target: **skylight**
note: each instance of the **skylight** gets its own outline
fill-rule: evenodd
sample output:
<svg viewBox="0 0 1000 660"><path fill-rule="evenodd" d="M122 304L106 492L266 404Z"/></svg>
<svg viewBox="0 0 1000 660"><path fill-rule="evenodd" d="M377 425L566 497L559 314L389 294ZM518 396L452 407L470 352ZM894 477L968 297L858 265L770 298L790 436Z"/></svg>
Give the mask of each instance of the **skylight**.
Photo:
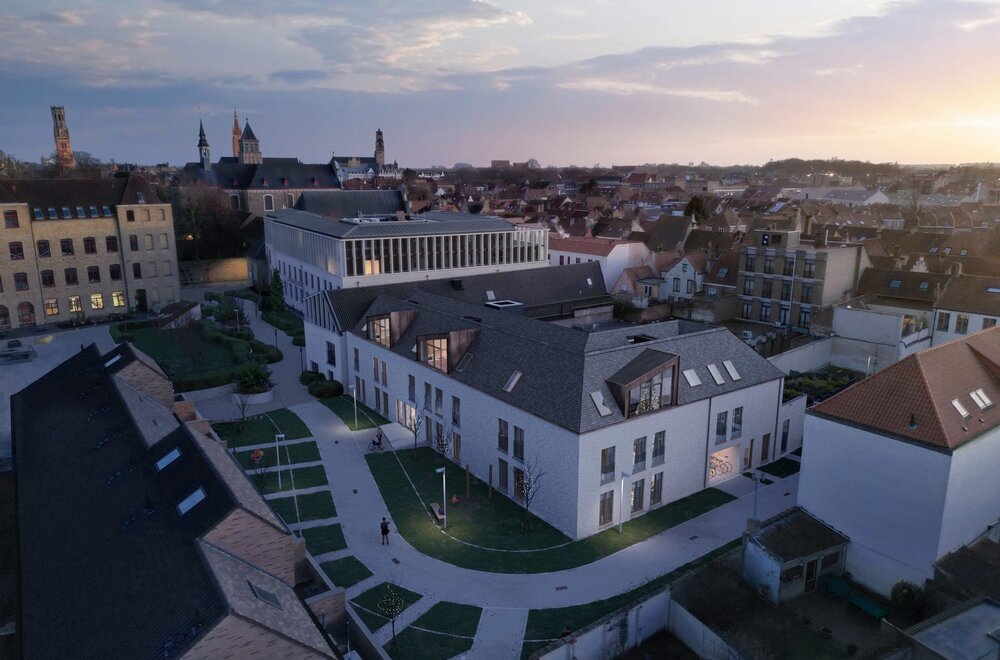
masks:
<svg viewBox="0 0 1000 660"><path fill-rule="evenodd" d="M57 209L53 207L49 207L48 209L48 213L49 219L58 219L58 214Z"/></svg>
<svg viewBox="0 0 1000 660"><path fill-rule="evenodd" d="M729 269L729 267L721 267L717 272L717 277L720 278L724 278L728 275Z"/></svg>
<svg viewBox="0 0 1000 660"><path fill-rule="evenodd" d="M724 360L723 365L729 375L733 381L737 381L742 378L731 360Z"/></svg>
<svg viewBox="0 0 1000 660"><path fill-rule="evenodd" d="M1000 287L991 287L987 288L987 293L996 294L1000 293Z"/></svg>
<svg viewBox="0 0 1000 660"><path fill-rule="evenodd" d="M178 513L183 516L206 497L205 492L201 486L178 504L177 507Z"/></svg>
<svg viewBox="0 0 1000 660"><path fill-rule="evenodd" d="M702 383L697 373L694 369L687 369L683 371L683 373L690 387L696 387L701 385Z"/></svg>
<svg viewBox="0 0 1000 660"><path fill-rule="evenodd" d="M121 354L115 356L103 364L105 368L109 367L117 362L122 358Z"/></svg>
<svg viewBox="0 0 1000 660"><path fill-rule="evenodd" d="M491 301L495 300L495 292L492 290L487 290L486 293L487 299Z"/></svg>
<svg viewBox="0 0 1000 660"><path fill-rule="evenodd" d="M716 365L714 363L706 365L714 380L717 385L721 385L725 382L721 373Z"/></svg>
<svg viewBox="0 0 1000 660"><path fill-rule="evenodd" d="M592 278L588 277L586 280L588 286L593 286Z"/></svg>
<svg viewBox="0 0 1000 660"><path fill-rule="evenodd" d="M902 283L900 279L892 279L889 284L890 288L896 289L900 288Z"/></svg>
<svg viewBox="0 0 1000 660"><path fill-rule="evenodd" d="M509 378L503 388L503 391L508 393L512 391L519 381L523 373L519 371L514 371Z"/></svg>
<svg viewBox="0 0 1000 660"><path fill-rule="evenodd" d="M145 202L144 195L141 191L136 193L137 200L140 204Z"/></svg>
<svg viewBox="0 0 1000 660"><path fill-rule="evenodd" d="M610 415L612 411L605 403L603 393L599 391L589 393L600 416L603 417Z"/></svg>
<svg viewBox="0 0 1000 660"><path fill-rule="evenodd" d="M969 393L971 397L981 410L984 410L992 406L992 402L981 387L980 388Z"/></svg>
<svg viewBox="0 0 1000 660"><path fill-rule="evenodd" d="M248 583L252 592L256 598L278 609L282 609L280 602L275 594L262 588L257 586L250 582Z"/></svg>
<svg viewBox="0 0 1000 660"><path fill-rule="evenodd" d="M950 402L959 413L963 419L968 419L971 415L956 397Z"/></svg>
<svg viewBox="0 0 1000 660"><path fill-rule="evenodd" d="M936 246L934 246L930 248L929 252L932 253L937 253L939 248Z"/></svg>
<svg viewBox="0 0 1000 660"><path fill-rule="evenodd" d="M460 360L457 365L455 369L456 372L462 372L466 368L473 357L473 353L466 353Z"/></svg>
<svg viewBox="0 0 1000 660"><path fill-rule="evenodd" d="M929 287L929 283L925 281L921 281L919 286L920 290L927 290Z"/></svg>
<svg viewBox="0 0 1000 660"><path fill-rule="evenodd" d="M77 218L85 218L86 216L86 211L83 206L77 206L76 208L76 212Z"/></svg>
<svg viewBox="0 0 1000 660"><path fill-rule="evenodd" d="M44 219L44 215L42 209L37 207L35 208L34 209L34 216L36 220L40 220Z"/></svg>
<svg viewBox="0 0 1000 660"><path fill-rule="evenodd" d="M962 249L960 252L960 256L967 256L968 254L968 250L966 249Z"/></svg>
<svg viewBox="0 0 1000 660"><path fill-rule="evenodd" d="M178 448L174 448L162 458L155 463L156 470L161 471L170 464L180 457L180 452Z"/></svg>

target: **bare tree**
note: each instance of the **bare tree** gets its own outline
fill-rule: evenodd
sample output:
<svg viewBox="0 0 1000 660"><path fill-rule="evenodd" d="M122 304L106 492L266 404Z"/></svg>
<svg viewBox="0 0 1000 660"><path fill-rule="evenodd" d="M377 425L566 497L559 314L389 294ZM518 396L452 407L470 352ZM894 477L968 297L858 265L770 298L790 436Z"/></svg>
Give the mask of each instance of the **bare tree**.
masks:
<svg viewBox="0 0 1000 660"><path fill-rule="evenodd" d="M454 429L450 425L444 428L438 427L435 437L435 447L442 456L447 457L449 451L452 445L454 437Z"/></svg>
<svg viewBox="0 0 1000 660"><path fill-rule="evenodd" d="M540 490L540 482L545 475L545 471L541 470L539 464L537 457L536 457L524 463L521 490L524 513L522 525L523 532L530 531L530 508Z"/></svg>
<svg viewBox="0 0 1000 660"><path fill-rule="evenodd" d="M248 425L248 411L254 394L246 394L235 392L235 404L237 408L238 416L238 431L239 445L245 444ZM234 450L236 446L230 446L229 449Z"/></svg>
<svg viewBox="0 0 1000 660"><path fill-rule="evenodd" d="M392 583L388 583L386 591L386 595L379 601L378 606L384 616L390 621L392 628L392 643L394 652L396 649L396 635L395 624L396 620L406 607L406 603L399 594L397 594Z"/></svg>
<svg viewBox="0 0 1000 660"><path fill-rule="evenodd" d="M414 415L413 422L409 427L413 435L414 441L414 450L416 451L418 444L419 437L423 424L423 418L418 415Z"/></svg>

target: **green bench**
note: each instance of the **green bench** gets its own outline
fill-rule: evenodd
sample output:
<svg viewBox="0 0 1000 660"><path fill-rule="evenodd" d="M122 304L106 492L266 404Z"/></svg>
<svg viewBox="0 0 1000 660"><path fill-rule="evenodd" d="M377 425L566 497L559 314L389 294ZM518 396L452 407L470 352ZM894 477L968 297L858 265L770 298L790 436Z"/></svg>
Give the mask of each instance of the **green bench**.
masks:
<svg viewBox="0 0 1000 660"><path fill-rule="evenodd" d="M859 593L855 593L848 598L848 603L862 611L864 613L872 617L878 622L887 615L887 610L869 598Z"/></svg>
<svg viewBox="0 0 1000 660"><path fill-rule="evenodd" d="M852 589L849 583L840 576L832 575L828 575L825 584L825 590L827 594L833 598L840 599L845 599L850 596Z"/></svg>

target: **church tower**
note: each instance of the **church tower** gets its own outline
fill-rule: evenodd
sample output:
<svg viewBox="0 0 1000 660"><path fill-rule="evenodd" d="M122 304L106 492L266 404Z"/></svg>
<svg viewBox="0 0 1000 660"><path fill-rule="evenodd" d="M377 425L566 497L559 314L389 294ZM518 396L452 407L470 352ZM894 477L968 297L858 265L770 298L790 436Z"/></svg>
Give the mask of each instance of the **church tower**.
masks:
<svg viewBox="0 0 1000 660"><path fill-rule="evenodd" d="M200 161L203 169L207 171L211 169L210 149L202 122L200 120L199 133L199 140L198 144Z"/></svg>
<svg viewBox="0 0 1000 660"><path fill-rule="evenodd" d="M234 111L234 121L232 133L232 142L233 158L239 158L240 152L240 138L241 134L238 122L238 118L235 108Z"/></svg>
<svg viewBox="0 0 1000 660"><path fill-rule="evenodd" d="M383 167L385 163L384 146L383 134L380 128L376 130L375 153L375 161L379 167Z"/></svg>
<svg viewBox="0 0 1000 660"><path fill-rule="evenodd" d="M65 111L63 106L51 106L51 113L53 121L53 130L56 148L56 158L59 168L63 170L67 170L75 168L75 159L72 152L69 133L65 118Z"/></svg>
<svg viewBox="0 0 1000 660"><path fill-rule="evenodd" d="M242 164L262 164L262 157L259 144L247 120L245 127L239 140L239 162Z"/></svg>

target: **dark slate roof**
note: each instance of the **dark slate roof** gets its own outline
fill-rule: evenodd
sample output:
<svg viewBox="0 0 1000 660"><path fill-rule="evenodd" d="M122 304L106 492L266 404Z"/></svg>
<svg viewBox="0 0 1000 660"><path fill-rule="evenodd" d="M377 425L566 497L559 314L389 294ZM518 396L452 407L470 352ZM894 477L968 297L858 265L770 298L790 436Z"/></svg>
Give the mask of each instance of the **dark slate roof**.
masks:
<svg viewBox="0 0 1000 660"><path fill-rule="evenodd" d="M271 213L267 217L277 223L337 238L347 239L460 234L481 232L516 231L512 224L500 217L443 212L437 212L415 216L410 220L399 221L395 220L364 222L356 222L344 220L336 220L296 209L284 209Z"/></svg>
<svg viewBox="0 0 1000 660"><path fill-rule="evenodd" d="M341 183L331 164L304 164L293 158L278 158L264 157L261 164L242 164L234 157L223 157L207 171L198 163L187 163L182 171L188 177L199 179L227 190L273 190L276 194L288 189L341 189Z"/></svg>
<svg viewBox="0 0 1000 660"><path fill-rule="evenodd" d="M944 287L948 284L949 276L944 275L903 270L868 268L863 271L859 282L858 293L863 294L876 294L880 296L921 302L927 304L933 304Z"/></svg>
<svg viewBox="0 0 1000 660"><path fill-rule="evenodd" d="M417 337L473 327L479 331L465 353L473 355L461 371L452 371L450 377L574 432L584 433L625 421L605 381L649 349L659 350L679 356L681 370L695 369L703 384L692 388L682 376L678 378L678 405L682 405L783 377L782 373L726 329L681 320L639 326L617 322L593 331L563 326L419 291L403 300L381 296L372 303L368 314L381 314L389 311L417 309L415 318L391 350L412 360ZM724 359L732 360L742 379L735 382L726 374L722 385L716 385L706 368L709 363L721 364ZM612 413L602 417L590 396L598 391ZM511 392L502 389L515 370L523 374ZM351 330L365 337L364 317ZM638 334L647 335L650 340L632 344L629 338Z"/></svg>
<svg viewBox="0 0 1000 660"><path fill-rule="evenodd" d="M257 139L250 126L247 120L240 139L248 140L252 140L256 141Z"/></svg>
<svg viewBox="0 0 1000 660"><path fill-rule="evenodd" d="M295 209L308 212L328 218L354 218L359 215L394 215L399 212L409 212L402 190L324 190L322 191L307 191L302 193L295 205Z"/></svg>
<svg viewBox="0 0 1000 660"><path fill-rule="evenodd" d="M199 449L189 431L182 425L147 450L96 348L92 346L74 356L11 398L15 470L18 475L18 517L21 566L21 631L26 658L144 658L177 656L197 636L226 614L228 608L194 542L235 507L235 500ZM178 515L176 505L200 486L207 497L183 516ZM176 447L182 455L161 473L152 464Z"/></svg>
<svg viewBox="0 0 1000 660"><path fill-rule="evenodd" d="M969 546L964 546L941 558L936 564L937 571L948 579L948 587L961 590L960 596L967 597L982 595L1000 599L1000 544L985 538Z"/></svg>
<svg viewBox="0 0 1000 660"><path fill-rule="evenodd" d="M365 314L370 304L381 295L405 300L418 291L428 292L483 306L490 298L490 291L496 300L513 300L523 303L526 316L541 318L562 316L571 313L573 309L612 303L605 286L600 264L594 262L467 276L459 278L404 282L324 291L316 295L325 296L341 330L352 328Z"/></svg>
<svg viewBox="0 0 1000 660"><path fill-rule="evenodd" d="M781 560L787 561L807 556L847 543L849 539L830 527L821 522L799 507L794 507L763 522L757 535L753 537L753 541Z"/></svg>
<svg viewBox="0 0 1000 660"><path fill-rule="evenodd" d="M1000 315L1000 278L968 276L954 276L948 281L935 305L936 309L960 312L964 312L996 317Z"/></svg>
<svg viewBox="0 0 1000 660"><path fill-rule="evenodd" d="M654 250L672 251L681 248L691 228L690 220L686 217L676 217L664 215L655 221L646 244L649 249Z"/></svg>
<svg viewBox="0 0 1000 660"><path fill-rule="evenodd" d="M137 193L142 192L146 203L162 203L155 190L145 179L135 173L127 176L119 176L104 178L30 179L14 179L0 180L0 203L25 203L31 208L42 208L48 220L47 208L52 206L58 210L62 220L62 207L71 207L75 218L75 206L84 206L89 216L89 206L97 206L99 211L104 206L114 207L120 204L139 204Z"/></svg>

